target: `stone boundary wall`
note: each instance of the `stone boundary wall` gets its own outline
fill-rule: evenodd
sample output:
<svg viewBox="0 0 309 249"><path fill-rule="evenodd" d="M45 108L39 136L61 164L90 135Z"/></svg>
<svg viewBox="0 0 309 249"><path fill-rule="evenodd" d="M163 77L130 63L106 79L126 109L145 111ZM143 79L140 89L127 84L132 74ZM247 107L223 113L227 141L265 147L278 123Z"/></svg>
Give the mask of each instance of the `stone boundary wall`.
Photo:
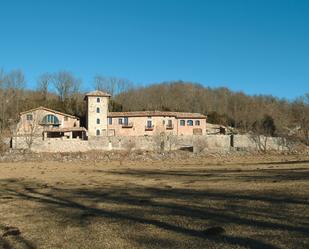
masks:
<svg viewBox="0 0 309 249"><path fill-rule="evenodd" d="M288 149L286 139L284 139L280 137L267 137L263 136L247 135L234 135L231 139L231 144L233 144L233 147L242 149L255 150L263 149L266 145L266 150L284 150Z"/></svg>
<svg viewBox="0 0 309 249"><path fill-rule="evenodd" d="M100 150L104 151L113 150L134 150L165 151L190 148L195 152L208 151L224 151L233 149L248 150L259 150L264 144L265 139L267 139L267 150L284 150L288 148L283 144L284 140L280 138L260 137L260 142L257 142L256 138L249 135L236 135L232 136L228 135L190 135L186 136L147 136L125 137L95 137L88 140L57 138L52 138L44 140L40 137L35 137L32 145L31 150L35 152L84 152L92 150ZM24 137L21 136L13 138L13 149L27 149L29 148Z"/></svg>

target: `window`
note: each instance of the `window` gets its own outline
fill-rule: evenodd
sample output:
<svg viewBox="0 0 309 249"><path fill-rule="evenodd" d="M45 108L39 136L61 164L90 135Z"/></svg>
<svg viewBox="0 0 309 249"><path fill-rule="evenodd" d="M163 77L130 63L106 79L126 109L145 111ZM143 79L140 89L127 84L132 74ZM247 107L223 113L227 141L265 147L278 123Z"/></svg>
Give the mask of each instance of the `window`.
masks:
<svg viewBox="0 0 309 249"><path fill-rule="evenodd" d="M66 115L64 118L64 121L68 121L68 117Z"/></svg>
<svg viewBox="0 0 309 249"><path fill-rule="evenodd" d="M122 123L122 118L119 118L118 120L118 124L121 125L122 125L123 121Z"/></svg>
<svg viewBox="0 0 309 249"><path fill-rule="evenodd" d="M170 126L171 128L172 124L172 120L168 120L168 126Z"/></svg>
<svg viewBox="0 0 309 249"><path fill-rule="evenodd" d="M96 122L98 124L100 124L100 119L98 118Z"/></svg>
<svg viewBox="0 0 309 249"><path fill-rule="evenodd" d="M98 113L100 113L100 108L98 106L96 109L97 114Z"/></svg>
<svg viewBox="0 0 309 249"><path fill-rule="evenodd" d="M100 98L97 98L97 103L100 103Z"/></svg>
<svg viewBox="0 0 309 249"><path fill-rule="evenodd" d="M26 118L28 121L32 121L33 119L33 115L31 114L27 114Z"/></svg>
<svg viewBox="0 0 309 249"><path fill-rule="evenodd" d="M196 120L195 122L195 126L200 126L200 120Z"/></svg>
<svg viewBox="0 0 309 249"><path fill-rule="evenodd" d="M96 136L99 136L100 134L100 130L96 130Z"/></svg>
<svg viewBox="0 0 309 249"><path fill-rule="evenodd" d="M152 128L152 122L153 121L149 120L147 122L147 128Z"/></svg>
<svg viewBox="0 0 309 249"><path fill-rule="evenodd" d="M58 118L55 116L51 114L46 115L43 119L43 124L47 125L51 124L54 125L58 125L60 124Z"/></svg>
<svg viewBox="0 0 309 249"><path fill-rule="evenodd" d="M124 124L127 125L128 125L128 117L124 117Z"/></svg>
<svg viewBox="0 0 309 249"><path fill-rule="evenodd" d="M112 118L110 117L108 118L109 122L109 125L112 125Z"/></svg>
<svg viewBox="0 0 309 249"><path fill-rule="evenodd" d="M165 120L164 121L163 119L162 124L165 125Z"/></svg>
<svg viewBox="0 0 309 249"><path fill-rule="evenodd" d="M187 120L187 125L189 126L193 126L193 120Z"/></svg>
<svg viewBox="0 0 309 249"><path fill-rule="evenodd" d="M180 126L185 126L185 120L180 120Z"/></svg>

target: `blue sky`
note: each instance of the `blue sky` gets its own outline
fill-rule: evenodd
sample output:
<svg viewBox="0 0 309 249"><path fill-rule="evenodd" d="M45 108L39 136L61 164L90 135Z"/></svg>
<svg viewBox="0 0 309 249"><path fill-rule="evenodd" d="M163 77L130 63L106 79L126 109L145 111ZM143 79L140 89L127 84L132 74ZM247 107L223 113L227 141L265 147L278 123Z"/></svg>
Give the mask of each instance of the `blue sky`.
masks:
<svg viewBox="0 0 309 249"><path fill-rule="evenodd" d="M18 68L25 72L28 88L34 88L37 77L42 73L63 70L70 71L83 80L83 90L92 89L94 75L116 76L126 78L142 85L172 80L181 80L197 82L210 87L224 86L237 91L243 91L249 94L270 94L280 97L292 99L309 91L309 1L293 0L200 0L113 0L107 1L83 0L0 0L0 67L7 71Z"/></svg>

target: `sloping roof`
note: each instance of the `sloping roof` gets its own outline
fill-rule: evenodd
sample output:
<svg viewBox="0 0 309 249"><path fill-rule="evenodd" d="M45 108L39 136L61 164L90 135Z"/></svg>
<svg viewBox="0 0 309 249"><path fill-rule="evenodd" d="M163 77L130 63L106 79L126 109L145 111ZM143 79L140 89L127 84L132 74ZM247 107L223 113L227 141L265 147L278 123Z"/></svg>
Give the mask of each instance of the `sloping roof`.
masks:
<svg viewBox="0 0 309 249"><path fill-rule="evenodd" d="M25 113L33 112L39 110L43 110L47 111L61 115L77 119L79 119L78 117L68 114L64 113L54 110L41 106L39 107L25 111L20 113L20 115L27 114Z"/></svg>
<svg viewBox="0 0 309 249"><path fill-rule="evenodd" d="M85 95L85 97L91 96L104 97L111 97L111 95L106 92L101 91L97 90L90 92Z"/></svg>
<svg viewBox="0 0 309 249"><path fill-rule="evenodd" d="M185 118L198 118L205 119L206 117L205 115L198 113L177 112L176 112L156 111L135 111L131 112L110 112L108 113L108 117L136 117L155 116L164 116L168 117Z"/></svg>

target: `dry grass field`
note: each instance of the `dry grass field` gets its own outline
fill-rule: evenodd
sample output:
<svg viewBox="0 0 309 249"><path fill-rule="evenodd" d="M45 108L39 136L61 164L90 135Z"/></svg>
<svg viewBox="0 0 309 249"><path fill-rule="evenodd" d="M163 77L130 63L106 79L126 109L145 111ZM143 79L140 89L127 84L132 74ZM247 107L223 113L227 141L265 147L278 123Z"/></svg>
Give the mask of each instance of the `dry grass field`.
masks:
<svg viewBox="0 0 309 249"><path fill-rule="evenodd" d="M286 157L261 158L213 159L200 159L175 161L139 162L125 162L121 164L117 162L44 162L0 163L0 234L4 234L7 226L17 227L21 233L15 236L0 236L0 248L63 248L67 249L88 248L113 248L229 248L309 248L309 158L298 158ZM213 227L221 227L226 231L222 231Z"/></svg>

